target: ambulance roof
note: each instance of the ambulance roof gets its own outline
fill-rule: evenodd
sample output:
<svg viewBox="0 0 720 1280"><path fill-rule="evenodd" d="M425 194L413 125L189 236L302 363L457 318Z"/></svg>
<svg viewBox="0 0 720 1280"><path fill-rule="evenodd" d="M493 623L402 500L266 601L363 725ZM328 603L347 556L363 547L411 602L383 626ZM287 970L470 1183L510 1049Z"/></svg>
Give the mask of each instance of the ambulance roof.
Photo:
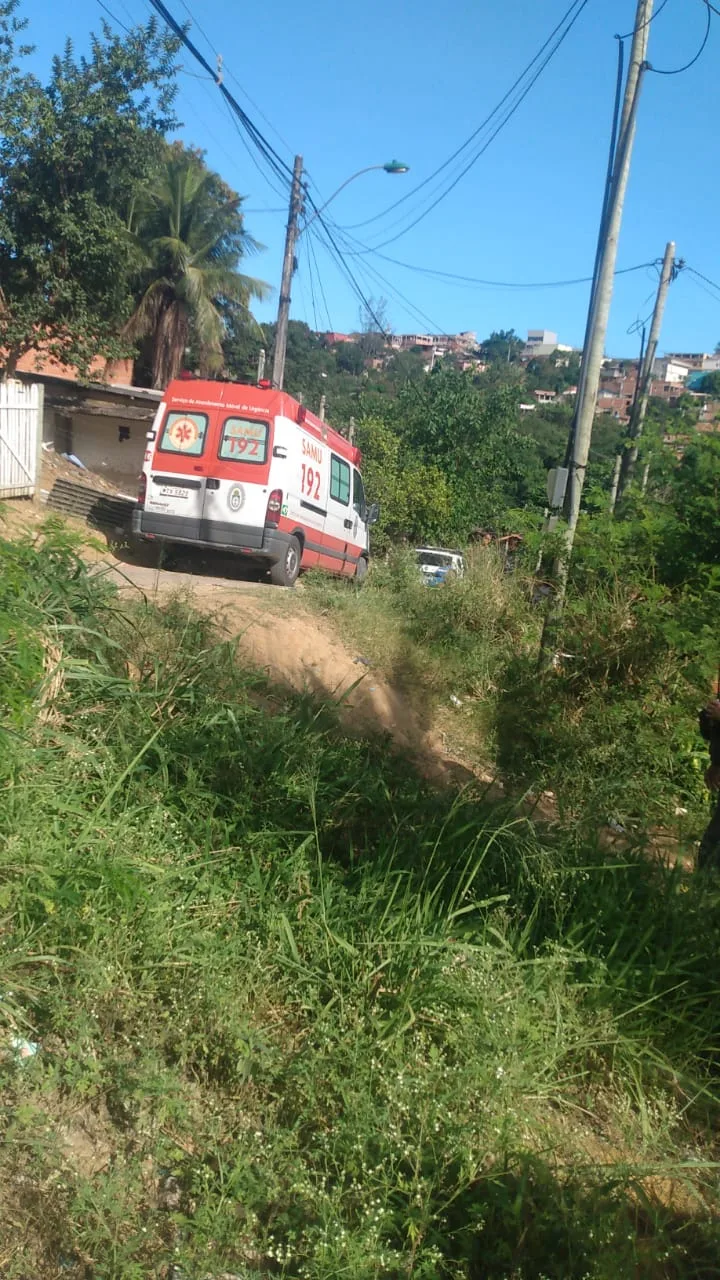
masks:
<svg viewBox="0 0 720 1280"><path fill-rule="evenodd" d="M164 400L168 407L177 406L187 410L217 408L245 413L265 414L269 417L280 416L289 418L311 434L327 443L342 456L359 466L362 454L341 434L306 408L286 392L247 384L193 378L176 379L169 384L164 394Z"/></svg>

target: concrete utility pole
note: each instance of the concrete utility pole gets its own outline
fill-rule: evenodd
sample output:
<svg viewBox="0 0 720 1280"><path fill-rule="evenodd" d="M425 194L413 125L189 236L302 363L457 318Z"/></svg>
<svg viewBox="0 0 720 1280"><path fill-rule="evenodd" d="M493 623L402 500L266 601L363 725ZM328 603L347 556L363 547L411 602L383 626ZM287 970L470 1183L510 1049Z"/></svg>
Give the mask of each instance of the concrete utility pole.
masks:
<svg viewBox="0 0 720 1280"><path fill-rule="evenodd" d="M619 483L622 460L622 455L616 454L611 483L610 497L609 504L609 512L614 512L616 503Z"/></svg>
<svg viewBox="0 0 720 1280"><path fill-rule="evenodd" d="M628 432L629 441L624 450L622 456L617 498L620 502L633 478L639 451L639 440L642 434L649 396L653 370L669 286L675 274L675 242L668 242L665 252L648 342L642 367L638 371L639 387L631 415Z"/></svg>
<svg viewBox="0 0 720 1280"><path fill-rule="evenodd" d="M591 295L592 326L583 356L583 371L573 423L571 444L568 451L569 473L564 512L566 521L561 552L554 566L555 592L550 601L543 631L540 655L540 669L545 670L554 665L559 628L563 613L567 583L589 453L614 280L618 243L635 133L640 90L646 66L645 61L654 0L638 0L633 35L630 63L625 84L623 105L604 230L604 240L599 258L596 288Z"/></svg>
<svg viewBox="0 0 720 1280"><path fill-rule="evenodd" d="M303 171L303 160L301 156L295 156L289 212L286 234L273 359L272 378L272 386L276 389L283 389L292 280L295 264L295 248L299 229L298 224L303 205L303 198L301 182Z"/></svg>
<svg viewBox="0 0 720 1280"><path fill-rule="evenodd" d="M326 405L326 395L322 394L320 398L319 413L318 415L320 420L324 422L325 421Z"/></svg>
<svg viewBox="0 0 720 1280"><path fill-rule="evenodd" d="M266 352L264 348L261 348L258 355L257 378L258 383L264 379L266 356Z"/></svg>

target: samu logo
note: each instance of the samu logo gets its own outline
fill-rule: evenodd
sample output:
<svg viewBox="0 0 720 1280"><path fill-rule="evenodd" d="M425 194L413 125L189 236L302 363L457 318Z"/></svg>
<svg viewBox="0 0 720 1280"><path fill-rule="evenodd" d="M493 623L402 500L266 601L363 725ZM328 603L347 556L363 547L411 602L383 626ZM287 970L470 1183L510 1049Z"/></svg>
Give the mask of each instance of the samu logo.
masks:
<svg viewBox="0 0 720 1280"><path fill-rule="evenodd" d="M230 510L235 513L241 510L245 499L245 494L241 485L235 484L230 489L228 495L227 502Z"/></svg>

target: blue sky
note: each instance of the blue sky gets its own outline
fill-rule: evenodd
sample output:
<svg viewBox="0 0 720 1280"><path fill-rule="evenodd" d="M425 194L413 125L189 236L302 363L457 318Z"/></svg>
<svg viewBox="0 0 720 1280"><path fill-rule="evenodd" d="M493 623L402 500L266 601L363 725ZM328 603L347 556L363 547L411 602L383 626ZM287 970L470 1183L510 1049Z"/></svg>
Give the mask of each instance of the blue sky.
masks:
<svg viewBox="0 0 720 1280"><path fill-rule="evenodd" d="M196 17L191 33L205 55L222 53L228 86L288 163L301 151L320 200L358 168L398 157L412 167L405 177L370 172L347 188L331 209L343 227L374 216L432 172L481 122L546 38L570 0L460 0L447 8L429 0L370 0L348 7L331 0L269 0L250 9L225 0L165 0L178 18ZM606 157L617 54L614 34L632 28L636 0L590 0L574 29L510 123L456 188L431 214L382 252L410 264L497 281L543 281L586 276L591 270ZM693 268L720 284L718 125L720 17L701 60L684 75L646 77L618 263L621 268L660 258L668 238ZM574 345L582 341L588 286L548 289L462 288L365 255L354 259L353 268L367 295L386 297L389 323L397 332L475 330L481 338L495 328L549 328ZM247 226L267 249L251 263L251 271L278 286L284 233L283 201L252 165L215 87L183 72L177 106L184 140L206 148L208 160L246 199ZM292 314L316 327L348 330L358 325L358 301L323 248L315 244L316 263L301 240ZM67 35L81 52L103 16L98 0L79 0L59 7L57 0L21 0L36 50L32 68L42 76ZM710 351L720 339L720 300L686 273L671 287L661 349ZM649 59L658 68L679 67L693 56L703 37L706 10L702 0L669 0L651 27ZM627 330L651 308L656 274L649 268L617 280L607 346L613 354L634 354L638 342ZM408 200L399 210L352 233L375 246L405 226L416 201ZM144 20L150 12L146 0L105 0L122 23ZM200 69L184 56L187 72ZM257 313L271 319L271 304Z"/></svg>

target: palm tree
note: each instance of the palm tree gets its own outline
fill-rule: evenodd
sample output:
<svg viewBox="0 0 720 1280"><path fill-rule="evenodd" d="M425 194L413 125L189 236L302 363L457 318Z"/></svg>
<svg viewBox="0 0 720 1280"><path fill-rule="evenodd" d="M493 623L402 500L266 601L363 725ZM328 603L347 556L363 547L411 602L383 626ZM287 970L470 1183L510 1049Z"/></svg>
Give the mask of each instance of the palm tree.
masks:
<svg viewBox="0 0 720 1280"><path fill-rule="evenodd" d="M224 314L233 313L254 324L249 308L252 298L263 299L271 292L270 286L236 270L243 257L262 248L244 229L241 200L203 161L199 154L176 144L169 148L155 180L139 197L128 222L139 253L137 306L124 331L131 340L148 339L151 351L152 387L163 388L179 373L187 346L196 347L200 372L205 376L219 373L223 366Z"/></svg>

